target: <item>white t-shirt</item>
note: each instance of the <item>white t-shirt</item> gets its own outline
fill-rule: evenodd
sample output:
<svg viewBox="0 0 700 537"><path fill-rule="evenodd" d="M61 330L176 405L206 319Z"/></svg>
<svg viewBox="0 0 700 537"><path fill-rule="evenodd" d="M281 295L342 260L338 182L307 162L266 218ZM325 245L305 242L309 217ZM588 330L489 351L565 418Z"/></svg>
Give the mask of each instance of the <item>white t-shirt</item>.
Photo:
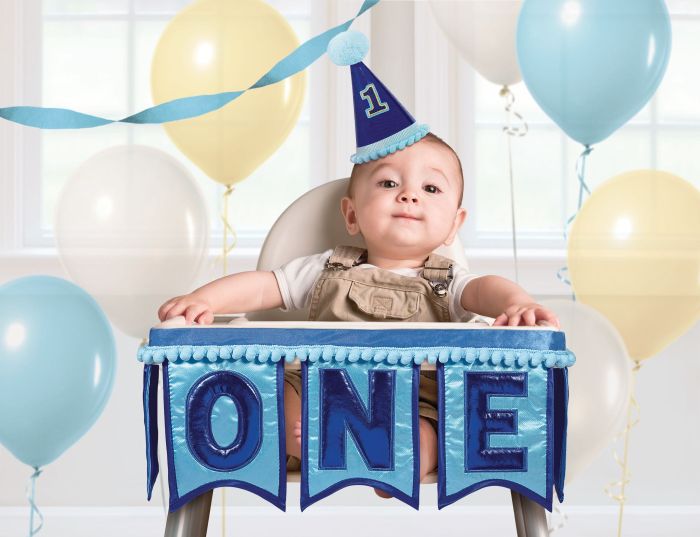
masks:
<svg viewBox="0 0 700 537"><path fill-rule="evenodd" d="M287 311L301 309L309 306L315 285L333 249L321 253L294 259L273 271L278 283L284 305L281 309ZM461 295L468 282L479 276L470 273L460 265L454 262L453 269L453 278L448 287L448 301L450 318L454 321L466 322L474 318L475 314L464 309L461 304ZM406 268L398 268L390 271L400 275L412 277L420 277L422 269ZM378 268L373 265L365 263L354 268Z"/></svg>

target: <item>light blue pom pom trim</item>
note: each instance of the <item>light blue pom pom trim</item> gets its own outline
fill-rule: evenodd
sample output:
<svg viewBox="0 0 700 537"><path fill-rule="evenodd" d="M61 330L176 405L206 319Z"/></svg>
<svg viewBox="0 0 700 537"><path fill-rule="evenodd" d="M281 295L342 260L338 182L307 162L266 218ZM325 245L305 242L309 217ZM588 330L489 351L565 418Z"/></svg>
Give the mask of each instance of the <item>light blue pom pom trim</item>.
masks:
<svg viewBox="0 0 700 537"><path fill-rule="evenodd" d="M516 368L563 368L575 364L575 356L569 351L541 351L521 349L439 347L402 348L382 347L351 347L326 345L318 346L240 345L218 346L185 346L146 346L139 348L137 359L146 364L162 364L166 359L171 363L228 360L241 360L249 362L278 362L282 360L291 362L296 358L302 361L347 363L362 362L369 362L395 364L452 363L501 365Z"/></svg>
<svg viewBox="0 0 700 537"><path fill-rule="evenodd" d="M382 140L366 146L358 147L357 152L350 157L351 161L356 164L360 164L379 159L411 145L424 137L430 130L428 125L424 124L413 123L412 125Z"/></svg>

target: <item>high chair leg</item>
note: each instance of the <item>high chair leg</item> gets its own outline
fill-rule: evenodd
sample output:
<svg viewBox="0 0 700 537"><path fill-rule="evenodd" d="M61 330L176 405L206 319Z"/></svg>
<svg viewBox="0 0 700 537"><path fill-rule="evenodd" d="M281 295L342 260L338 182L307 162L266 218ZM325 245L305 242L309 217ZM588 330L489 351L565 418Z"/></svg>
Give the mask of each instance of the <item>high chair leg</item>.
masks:
<svg viewBox="0 0 700 537"><path fill-rule="evenodd" d="M192 500L178 510L168 514L165 529L164 537L206 537L212 499L212 490Z"/></svg>
<svg viewBox="0 0 700 537"><path fill-rule="evenodd" d="M543 507L518 493L511 491L512 502L513 506L517 535L519 537L548 537L549 533L546 515Z"/></svg>

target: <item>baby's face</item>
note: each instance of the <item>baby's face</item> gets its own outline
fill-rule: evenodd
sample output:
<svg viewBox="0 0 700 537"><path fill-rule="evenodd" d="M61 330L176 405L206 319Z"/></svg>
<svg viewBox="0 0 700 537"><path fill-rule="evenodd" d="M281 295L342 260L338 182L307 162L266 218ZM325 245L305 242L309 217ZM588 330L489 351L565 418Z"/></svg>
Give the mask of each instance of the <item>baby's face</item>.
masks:
<svg viewBox="0 0 700 537"><path fill-rule="evenodd" d="M467 212L458 206L462 186L458 162L450 150L437 143L424 139L417 143L381 159L362 165L356 175L351 198L343 198L341 206L350 235L361 233L371 254L394 259L424 258L441 245L451 243Z"/></svg>

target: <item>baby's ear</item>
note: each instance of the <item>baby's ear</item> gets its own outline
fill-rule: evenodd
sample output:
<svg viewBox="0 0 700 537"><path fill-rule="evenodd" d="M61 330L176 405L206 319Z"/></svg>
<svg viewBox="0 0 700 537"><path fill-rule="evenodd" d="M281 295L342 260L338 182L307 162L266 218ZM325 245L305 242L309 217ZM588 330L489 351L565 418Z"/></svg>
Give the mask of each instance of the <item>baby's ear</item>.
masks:
<svg viewBox="0 0 700 537"><path fill-rule="evenodd" d="M344 218L347 232L350 236L355 235L360 232L353 200L346 196L341 199L341 212Z"/></svg>
<svg viewBox="0 0 700 537"><path fill-rule="evenodd" d="M453 242L456 235L459 229L465 220L467 215L466 209L460 207L457 211L452 227L448 236L444 241L444 245L449 246Z"/></svg>

